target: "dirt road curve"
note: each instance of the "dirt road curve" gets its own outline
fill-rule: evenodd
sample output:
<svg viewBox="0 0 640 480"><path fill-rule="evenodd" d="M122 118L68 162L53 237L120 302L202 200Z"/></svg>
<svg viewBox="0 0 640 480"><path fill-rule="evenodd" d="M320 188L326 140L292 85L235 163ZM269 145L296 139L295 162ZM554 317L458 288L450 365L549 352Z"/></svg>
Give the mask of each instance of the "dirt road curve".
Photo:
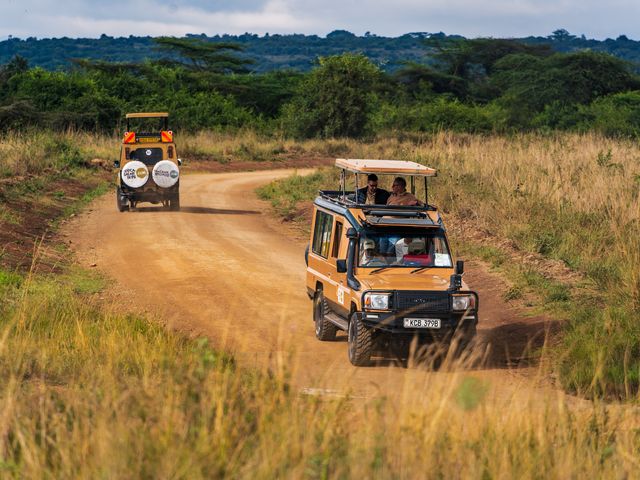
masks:
<svg viewBox="0 0 640 480"><path fill-rule="evenodd" d="M126 307L140 307L176 328L194 335L207 335L215 346L234 353L242 364L292 368L292 382L302 390L319 388L340 392L349 390L355 395L369 395L397 391L415 371L390 364L356 369L347 361L346 338L343 334L336 342L320 342L315 339L311 313L311 304L306 295L304 281L303 241L284 234L288 229L269 217L266 204L258 200L253 192L260 185L292 174L291 170L185 176L181 186L182 212L167 212L152 206L132 212L118 213L113 193L99 199L90 210L66 228L83 264L93 264L116 280L119 286L118 300ZM476 370L472 374L517 382L519 377L512 369L528 339L540 335L544 328L542 319L520 317L500 300L501 283L479 266L468 265L466 279L481 294L480 335L493 345L490 365ZM505 354L507 344L511 350Z"/></svg>

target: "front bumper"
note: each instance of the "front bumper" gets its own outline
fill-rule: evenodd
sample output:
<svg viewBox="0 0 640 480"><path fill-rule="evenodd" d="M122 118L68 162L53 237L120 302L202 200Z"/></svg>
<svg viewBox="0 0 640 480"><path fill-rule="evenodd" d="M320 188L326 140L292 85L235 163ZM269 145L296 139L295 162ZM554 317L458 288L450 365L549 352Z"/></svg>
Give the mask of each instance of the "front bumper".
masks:
<svg viewBox="0 0 640 480"><path fill-rule="evenodd" d="M389 312L366 312L355 312L364 325L375 330L395 335L426 335L434 337L443 337L448 336L460 329L467 330L474 330L478 322L478 317L476 311L442 313L434 314L423 313ZM432 319L436 318L441 320L441 327L438 329L416 328L404 328L404 318L428 318Z"/></svg>

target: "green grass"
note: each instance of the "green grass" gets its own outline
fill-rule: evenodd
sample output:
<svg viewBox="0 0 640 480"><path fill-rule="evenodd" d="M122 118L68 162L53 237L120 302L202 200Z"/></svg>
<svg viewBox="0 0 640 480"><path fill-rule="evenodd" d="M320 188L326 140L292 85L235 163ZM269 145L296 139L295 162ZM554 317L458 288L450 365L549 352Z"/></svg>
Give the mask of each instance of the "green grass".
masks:
<svg viewBox="0 0 640 480"><path fill-rule="evenodd" d="M309 175L295 175L287 179L272 182L256 190L259 198L270 201L273 207L280 216L291 219L296 212L299 202L312 199L317 195L319 189L325 185L328 176L332 176L333 172L321 169L320 171Z"/></svg>

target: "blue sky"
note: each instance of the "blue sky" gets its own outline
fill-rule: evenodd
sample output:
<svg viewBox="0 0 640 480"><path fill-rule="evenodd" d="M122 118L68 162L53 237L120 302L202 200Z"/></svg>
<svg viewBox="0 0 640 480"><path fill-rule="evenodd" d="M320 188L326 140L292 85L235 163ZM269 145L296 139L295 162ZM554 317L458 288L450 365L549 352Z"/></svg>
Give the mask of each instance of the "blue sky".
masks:
<svg viewBox="0 0 640 480"><path fill-rule="evenodd" d="M559 28L564 28L575 34L584 34L590 38L615 38L622 34L634 39L640 39L640 0L486 0L482 1L464 0L240 0L236 1L174 0L163 2L145 0L0 0L0 41L9 37L97 37L103 33L113 36L144 35L165 35L241 33L299 33L325 35L334 29L345 29L360 35L368 31L377 35L396 36L410 32L437 32L456 33L469 36L517 37L531 35L547 35Z"/></svg>

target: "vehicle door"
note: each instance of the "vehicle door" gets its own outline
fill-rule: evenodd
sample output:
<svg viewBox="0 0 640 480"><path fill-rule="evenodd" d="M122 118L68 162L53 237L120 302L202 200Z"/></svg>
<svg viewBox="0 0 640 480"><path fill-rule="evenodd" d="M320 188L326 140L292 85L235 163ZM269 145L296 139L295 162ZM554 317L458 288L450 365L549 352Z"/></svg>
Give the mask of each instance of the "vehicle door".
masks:
<svg viewBox="0 0 640 480"><path fill-rule="evenodd" d="M342 316L347 317L349 312L350 302L350 290L347 284L347 277L346 272L338 272L337 260L346 260L348 246L348 242L344 225L344 219L337 217L334 222L329 260L329 267L331 270L332 289L336 290L332 297L334 303L330 305L334 311Z"/></svg>
<svg viewBox="0 0 640 480"><path fill-rule="evenodd" d="M334 230L334 214L321 209L317 209L314 215L310 249L308 257L308 272L311 276L313 284L317 282L321 283L326 301L330 302L335 301L336 291L333 278L335 275L335 263L330 261L332 235Z"/></svg>

